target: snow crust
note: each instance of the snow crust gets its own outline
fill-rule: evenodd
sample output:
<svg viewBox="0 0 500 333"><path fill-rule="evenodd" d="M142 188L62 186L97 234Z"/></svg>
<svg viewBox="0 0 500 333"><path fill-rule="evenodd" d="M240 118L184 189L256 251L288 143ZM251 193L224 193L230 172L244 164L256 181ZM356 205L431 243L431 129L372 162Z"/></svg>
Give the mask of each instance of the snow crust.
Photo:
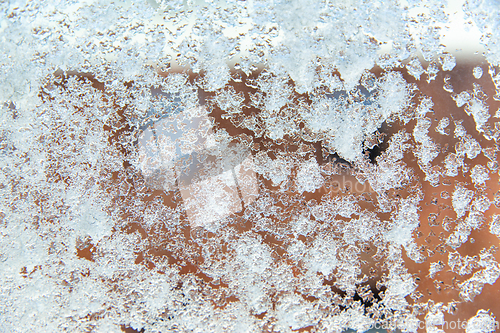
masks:
<svg viewBox="0 0 500 333"><path fill-rule="evenodd" d="M440 332L445 320L456 306L466 307L489 285L496 287L500 272L494 241L500 239L498 164L500 73L500 8L494 0L465 1L460 12L482 36L485 62L470 65L441 41L450 28L450 8L437 1L177 1L137 1L79 0L49 2L15 0L0 2L0 319L3 330L11 332L120 332L129 328L139 332L215 332L366 331L381 323L388 329L414 333L423 323L429 332ZM480 310L467 321L466 332L493 332L497 328L493 311ZM445 288L456 290L457 299L435 302L429 288L438 295ZM466 72L471 81L469 86L456 78Z"/></svg>

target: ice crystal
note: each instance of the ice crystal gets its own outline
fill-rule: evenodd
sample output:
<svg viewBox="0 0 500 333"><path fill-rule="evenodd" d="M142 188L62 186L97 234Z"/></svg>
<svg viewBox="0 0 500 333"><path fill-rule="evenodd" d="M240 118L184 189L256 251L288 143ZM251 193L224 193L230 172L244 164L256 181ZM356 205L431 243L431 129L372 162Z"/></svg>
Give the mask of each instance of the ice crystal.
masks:
<svg viewBox="0 0 500 333"><path fill-rule="evenodd" d="M416 80L420 80L421 75L424 73L424 70L418 58L414 58L410 60L406 66L407 69L409 74L413 76Z"/></svg>
<svg viewBox="0 0 500 333"><path fill-rule="evenodd" d="M457 215L457 219L465 215L465 212L467 208L473 197L474 193L473 191L461 186L458 186L453 193L452 200L453 207Z"/></svg>
<svg viewBox="0 0 500 333"><path fill-rule="evenodd" d="M445 265L441 262L434 262L430 264L429 273L429 277L434 278L435 275L440 271L444 269Z"/></svg>
<svg viewBox="0 0 500 333"><path fill-rule="evenodd" d="M486 182L485 181L489 179L488 171L484 166L480 165L475 165L471 171L471 175L470 176L472 181L476 186L478 185L482 185Z"/></svg>
<svg viewBox="0 0 500 333"><path fill-rule="evenodd" d="M491 315L487 310L480 309L474 317L470 318L467 322L466 329L465 327L467 333L492 332L496 331L498 328L498 323L495 319L495 317Z"/></svg>
<svg viewBox="0 0 500 333"><path fill-rule="evenodd" d="M500 238L500 215L493 215L493 216L490 223L490 232Z"/></svg>
<svg viewBox="0 0 500 333"><path fill-rule="evenodd" d="M299 192L303 192L305 191L309 192L313 192L322 186L324 182L318 163L315 159L310 159L301 164L297 172L297 187Z"/></svg>
<svg viewBox="0 0 500 333"><path fill-rule="evenodd" d="M456 61L455 57L451 54L447 53L441 58L442 64L442 70L445 71L449 71L453 70L456 65Z"/></svg>
<svg viewBox="0 0 500 333"><path fill-rule="evenodd" d="M441 119L436 127L436 131L441 134L444 135L449 135L449 130L446 130L450 122L449 123L449 118L445 117Z"/></svg>
<svg viewBox="0 0 500 333"><path fill-rule="evenodd" d="M476 79L480 79L482 77L483 73L483 71L481 67L477 66L473 68L473 75Z"/></svg>
<svg viewBox="0 0 500 333"><path fill-rule="evenodd" d="M497 280L500 275L500 265L492 257L491 253L483 252L480 256L480 260L477 262L478 266L483 268L480 270L475 272L472 277L459 284L460 290L460 295L464 300L471 301L479 294L481 293L484 284L493 284Z"/></svg>
<svg viewBox="0 0 500 333"><path fill-rule="evenodd" d="M433 311L428 312L425 317L425 324L427 332L445 332L437 327L438 326L442 326L445 322L444 318L444 314L440 308L438 303L438 305L434 306L432 310Z"/></svg>

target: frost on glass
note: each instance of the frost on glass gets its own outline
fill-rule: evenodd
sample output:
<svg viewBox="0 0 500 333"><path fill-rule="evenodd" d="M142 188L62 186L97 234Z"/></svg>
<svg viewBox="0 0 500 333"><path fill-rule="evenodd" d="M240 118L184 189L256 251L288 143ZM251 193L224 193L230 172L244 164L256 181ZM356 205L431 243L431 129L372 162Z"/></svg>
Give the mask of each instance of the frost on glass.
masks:
<svg viewBox="0 0 500 333"><path fill-rule="evenodd" d="M500 210L498 143L500 136L499 7L495 1L302 1L54 1L1 1L0 6L0 236L0 320L2 329L11 332L334 332L379 330L492 332L498 330L498 301Z"/></svg>

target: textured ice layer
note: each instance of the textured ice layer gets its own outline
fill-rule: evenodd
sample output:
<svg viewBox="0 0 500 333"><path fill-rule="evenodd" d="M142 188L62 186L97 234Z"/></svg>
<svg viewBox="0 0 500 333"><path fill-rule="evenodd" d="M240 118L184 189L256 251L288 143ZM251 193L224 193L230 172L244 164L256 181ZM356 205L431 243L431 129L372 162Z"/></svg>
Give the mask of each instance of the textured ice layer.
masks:
<svg viewBox="0 0 500 333"><path fill-rule="evenodd" d="M43 1L1 1L0 7L0 315L3 330L11 332L117 332L129 330L152 332L282 332L297 331L340 332L350 329L361 332L377 326L409 333L423 327L438 333L452 320L460 318L467 332L494 332L500 308L487 300L496 291L500 268L496 251L500 234L500 205L498 152L500 99L498 5L495 1L466 1L462 8L436 1L121 1ZM464 14L463 26L479 31L486 55L465 62L460 52L443 44L452 28L452 18Z"/></svg>

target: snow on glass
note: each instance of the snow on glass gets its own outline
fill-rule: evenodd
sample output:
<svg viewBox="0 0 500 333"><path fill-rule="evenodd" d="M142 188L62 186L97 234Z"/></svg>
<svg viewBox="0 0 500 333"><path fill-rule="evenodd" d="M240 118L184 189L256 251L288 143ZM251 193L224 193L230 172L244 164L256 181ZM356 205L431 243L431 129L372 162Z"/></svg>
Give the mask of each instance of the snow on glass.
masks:
<svg viewBox="0 0 500 333"><path fill-rule="evenodd" d="M500 220L498 141L500 137L500 11L495 1L480 0L443 4L438 1L175 1L14 1L0 2L1 73L0 92L0 321L5 332L281 332L298 331L321 332L366 331L370 329L441 332L459 326L467 332L492 332L498 329L499 304L489 296L498 293ZM454 45L454 28L478 45L479 52Z"/></svg>

